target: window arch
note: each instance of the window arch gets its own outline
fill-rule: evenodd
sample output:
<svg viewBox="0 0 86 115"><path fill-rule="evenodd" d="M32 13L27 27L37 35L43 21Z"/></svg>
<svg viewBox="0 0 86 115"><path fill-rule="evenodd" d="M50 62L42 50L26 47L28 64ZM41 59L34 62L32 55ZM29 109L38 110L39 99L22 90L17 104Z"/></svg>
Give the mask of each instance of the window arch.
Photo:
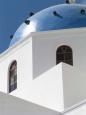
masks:
<svg viewBox="0 0 86 115"><path fill-rule="evenodd" d="M76 3L76 0L66 0L66 3L69 4Z"/></svg>
<svg viewBox="0 0 86 115"><path fill-rule="evenodd" d="M9 68L9 93L16 89L17 87L17 61L15 59L11 64Z"/></svg>
<svg viewBox="0 0 86 115"><path fill-rule="evenodd" d="M66 64L73 65L73 55L72 50L69 46L63 45L61 46L58 48L57 47L56 56L56 64L60 63L61 62L68 63Z"/></svg>

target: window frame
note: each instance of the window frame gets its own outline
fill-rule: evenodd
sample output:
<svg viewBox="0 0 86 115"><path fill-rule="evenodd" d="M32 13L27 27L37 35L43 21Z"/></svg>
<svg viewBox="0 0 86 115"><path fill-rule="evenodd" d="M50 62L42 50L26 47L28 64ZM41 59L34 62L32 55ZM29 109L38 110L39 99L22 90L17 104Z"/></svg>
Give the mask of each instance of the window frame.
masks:
<svg viewBox="0 0 86 115"><path fill-rule="evenodd" d="M15 60L13 60L10 64L8 70L8 82L7 86L8 84L8 90L7 88L8 92L9 93L10 93L15 90L17 89L17 61ZM12 72L11 67L12 66L14 65L12 65L13 63L16 64L16 66L13 71L16 70L16 75L14 72L13 77L13 83L14 81L13 86L13 90L9 88L11 88L11 84L12 80L11 82L12 78L9 77L11 77L10 73L11 74L10 72ZM16 63L14 63L14 62L15 62ZM14 77L14 75L15 75L15 76Z"/></svg>
<svg viewBox="0 0 86 115"><path fill-rule="evenodd" d="M72 66L73 66L73 52L71 47L67 45L62 45L58 47L56 51L56 65L60 63L61 62L68 64ZM62 47L63 49L65 46L66 50L64 48L64 52L63 50ZM62 58L61 56L62 54ZM68 50L70 51L67 51ZM68 56L68 54L69 54L69 55Z"/></svg>

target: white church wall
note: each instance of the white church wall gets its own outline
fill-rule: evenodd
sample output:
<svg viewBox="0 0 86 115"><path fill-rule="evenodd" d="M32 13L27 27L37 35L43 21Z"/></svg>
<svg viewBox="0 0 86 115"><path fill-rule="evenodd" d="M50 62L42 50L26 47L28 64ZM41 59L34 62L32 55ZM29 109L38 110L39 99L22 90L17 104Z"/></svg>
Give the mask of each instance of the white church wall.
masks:
<svg viewBox="0 0 86 115"><path fill-rule="evenodd" d="M28 87L29 93L27 97L27 100L29 100L42 106L49 108L53 110L59 111L63 111L64 109L64 104L63 93L63 89L62 74L62 63L60 63L60 64L56 66L44 73L40 76L37 78L33 80L32 85L33 86Z"/></svg>
<svg viewBox="0 0 86 115"><path fill-rule="evenodd" d="M32 38L33 42L33 72L34 78L40 75L44 72L56 65L56 51L59 46L63 45L67 45L71 47L73 51L73 68L78 70L79 71L83 74L85 74L86 68L86 62L85 64L86 56L86 38L85 40L86 36L86 32L85 28L78 28L80 29L76 28L78 29L68 29L56 31L52 31L39 33L33 33L33 40ZM83 47L80 46L83 44Z"/></svg>
<svg viewBox="0 0 86 115"><path fill-rule="evenodd" d="M85 42L86 44L86 40L85 38L86 34L86 30L82 28L83 29L74 29L68 30L56 31L40 33L33 33L32 35L32 39L30 38L27 39L22 42L14 47L15 48L10 49L6 52L0 56L0 76L1 74L0 81L0 91L7 93L8 91L8 69L10 64L13 60L17 60L17 71L18 69L17 76L17 82L18 88L10 94L23 99L33 102L51 109L61 111L65 108L63 107L67 108L78 102L82 100L86 97L85 89L84 88L86 87L85 83L86 79L85 75L86 67L85 61L86 57L85 53L86 47ZM57 65L56 64L56 52L57 48L62 45L67 45L71 47L73 51L73 66L65 65L65 64L61 66ZM83 47L79 47L82 45L83 43ZM63 76L63 80L62 82L62 77L60 76ZM62 89L62 85L63 83L63 87ZM78 97L77 99L77 95L78 93ZM56 66L55 67L55 68L52 67ZM35 79L32 78L37 78ZM69 82L70 84L67 83ZM64 100L63 98L64 95Z"/></svg>
<svg viewBox="0 0 86 115"><path fill-rule="evenodd" d="M10 94L13 95L22 99L27 100L29 101L37 104L48 108L54 110L59 111L59 112L64 110L64 106L63 91L62 73L62 63L60 63L60 64L54 67L50 70L46 72L40 76L36 79L31 80L33 81L28 81L28 85L26 87L26 91L25 88L22 90L19 89L17 93L17 90L16 90Z"/></svg>
<svg viewBox="0 0 86 115"><path fill-rule="evenodd" d="M18 88L14 91L11 93L18 95L16 94L20 95L25 91L23 90L28 90L28 88L27 87L29 82L31 81L32 77L32 44L31 40L26 40L26 41L20 44L14 48L9 51L4 53L0 58L0 77L1 75L0 80L0 91L4 92L8 92L8 72L9 66L13 60L16 60L17 62L17 86Z"/></svg>
<svg viewBox="0 0 86 115"><path fill-rule="evenodd" d="M2 82L0 91L7 93L8 93L8 70L10 63L14 60L18 61L17 62L17 89L9 94L20 98L26 100L36 103L45 107L50 108L56 110L62 111L64 107L63 97L62 82L62 68L61 64L56 66L59 66L57 67L52 69L51 71L44 74L42 78L42 76L38 77L43 79L40 79L36 80L32 78L32 41L30 40L31 41L26 40L25 42L20 44L16 47L11 50L7 53L3 54L5 56L0 57L0 70L3 70L1 71L0 71L2 78L3 76L3 82L1 77L0 83L1 82ZM5 72L2 71L6 70L5 71ZM55 77L52 76L54 75ZM56 89L58 88L59 90Z"/></svg>
<svg viewBox="0 0 86 115"><path fill-rule="evenodd" d="M67 108L72 106L75 105L75 104L80 102L86 99L86 76L79 71L78 72L78 68L75 69L71 66L67 64L63 63L62 68L62 70L63 74L62 72L63 76L63 84L64 98L64 107Z"/></svg>
<svg viewBox="0 0 86 115"><path fill-rule="evenodd" d="M78 104L70 108L64 112L63 113L62 115L86 115L86 101L84 99L84 102Z"/></svg>
<svg viewBox="0 0 86 115"><path fill-rule="evenodd" d="M8 64L6 63L2 64L4 63L1 64L0 62L0 91L6 92L7 94L7 81L8 79L6 73L9 74L7 72L8 68L6 68L5 64ZM5 60L5 62L6 62L6 61ZM4 68L4 66L5 66L5 67Z"/></svg>
<svg viewBox="0 0 86 115"><path fill-rule="evenodd" d="M86 78L84 74L83 76L79 70L78 72L78 67L76 70L73 68L74 67L64 63L61 63L57 65L52 68L40 76L38 78L34 79L33 84L34 87L32 91L36 92L36 95L35 93L31 100L36 103L38 103L38 104L52 109L55 110L62 112L64 110L80 102L85 99L86 99L86 94L85 90L86 84ZM29 93L32 95L34 94Z"/></svg>
<svg viewBox="0 0 86 115"><path fill-rule="evenodd" d="M41 106L39 106L35 104L22 100L18 98L16 98L12 96L7 95L0 92L0 115L60 115L60 113L49 109L45 108Z"/></svg>

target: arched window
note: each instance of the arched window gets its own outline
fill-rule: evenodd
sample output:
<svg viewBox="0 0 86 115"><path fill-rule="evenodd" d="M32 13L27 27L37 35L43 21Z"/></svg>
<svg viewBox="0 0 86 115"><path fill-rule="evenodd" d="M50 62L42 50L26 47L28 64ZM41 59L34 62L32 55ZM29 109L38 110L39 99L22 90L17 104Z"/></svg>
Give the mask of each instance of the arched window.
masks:
<svg viewBox="0 0 86 115"><path fill-rule="evenodd" d="M12 62L9 69L9 93L16 89L17 87L17 64L16 60Z"/></svg>
<svg viewBox="0 0 86 115"><path fill-rule="evenodd" d="M72 49L68 46L64 45L62 46L61 46L57 49L56 54L56 64L60 63L61 62L68 63L66 64L73 65L73 58Z"/></svg>
<svg viewBox="0 0 86 115"><path fill-rule="evenodd" d="M66 3L69 4L76 3L76 0L66 0Z"/></svg>
<svg viewBox="0 0 86 115"><path fill-rule="evenodd" d="M80 13L83 15L85 15L86 13L84 9L81 9Z"/></svg>

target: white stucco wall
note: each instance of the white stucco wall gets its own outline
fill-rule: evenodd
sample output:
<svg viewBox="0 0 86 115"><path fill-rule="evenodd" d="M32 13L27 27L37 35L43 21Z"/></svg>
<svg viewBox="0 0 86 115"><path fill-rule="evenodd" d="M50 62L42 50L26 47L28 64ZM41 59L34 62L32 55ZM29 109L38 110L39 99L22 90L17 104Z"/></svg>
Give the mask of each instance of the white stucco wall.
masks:
<svg viewBox="0 0 86 115"><path fill-rule="evenodd" d="M59 64L46 72L40 76L36 79L34 79L32 84L31 88L28 88L30 92L30 94L28 96L31 101L45 107L55 110L60 112L64 110L64 103L63 92L63 88L62 73L62 63Z"/></svg>
<svg viewBox="0 0 86 115"><path fill-rule="evenodd" d="M33 33L32 36L33 44L32 42L33 46L33 72L34 78L40 75L44 72L48 70L54 66L56 65L56 51L59 46L63 45L67 45L71 47L73 51L73 68L78 70L79 73L79 70L81 74L85 75L86 73L86 60L85 62L86 58L86 28L78 28L74 29L68 29L56 31L51 31L39 33Z"/></svg>
<svg viewBox="0 0 86 115"><path fill-rule="evenodd" d="M16 98L12 96L7 95L0 92L0 115L60 115L60 113L49 109L45 108L41 106L39 106L35 104L22 100L18 98Z"/></svg>
<svg viewBox="0 0 86 115"><path fill-rule="evenodd" d="M60 111L64 110L63 92L62 79L62 65L60 64L56 66L56 67L49 71L45 73L37 79L33 79L32 68L32 63L33 65L32 58L32 39L30 38L28 39L27 39L18 45L11 49L9 49L10 51L5 52L0 58L0 72L1 76L0 81L1 85L0 86L0 91L7 93L8 93L8 71L10 63L14 60L18 61L17 62L17 89L10 93L10 95L12 95L28 101L35 103L40 105L54 110L58 110Z"/></svg>
<svg viewBox="0 0 86 115"><path fill-rule="evenodd" d="M56 51L59 46L63 45L67 45L71 47L73 52L73 66L68 66L64 64L63 63L63 68L62 72L63 76L63 80L64 98L64 104L65 108L67 108L85 99L86 97L86 93L85 89L86 85L86 50L86 28L79 28L75 29L68 29L56 31L52 31L40 33L35 33L32 35L33 53L33 77L35 78L40 76L40 75L56 65Z"/></svg>
<svg viewBox="0 0 86 115"><path fill-rule="evenodd" d="M82 101L84 102L81 102L76 105L75 105L62 113L62 115L86 115L86 100Z"/></svg>
<svg viewBox="0 0 86 115"><path fill-rule="evenodd" d="M82 72L78 71L78 68L75 69L71 66L63 63L62 68L63 83L64 98L64 107L67 108L72 106L86 99L86 75L81 73Z"/></svg>
<svg viewBox="0 0 86 115"><path fill-rule="evenodd" d="M5 92L7 93L8 91L8 73L9 67L12 61L15 60L17 61L17 86L19 88L14 91L15 93L16 91L16 95L18 92L18 94L22 94L19 92L23 92L22 93L26 90L28 90L27 87L28 83L31 81L32 77L32 41L30 40L26 40L26 41L17 46L14 46L14 48L10 49L0 56L0 91Z"/></svg>
<svg viewBox="0 0 86 115"><path fill-rule="evenodd" d="M11 93L11 95L14 95L15 96L23 99L34 103L50 109L57 111L59 111L59 112L64 110L64 105L63 90L62 74L62 63L54 67L50 70L46 72L40 76L36 79L30 80L29 79L28 84L26 88L28 90L23 90L23 93L22 90L19 89L17 92L17 90Z"/></svg>
<svg viewBox="0 0 86 115"><path fill-rule="evenodd" d="M85 61L86 57L85 50L86 52L86 42L85 35L86 37L86 32L85 28L81 28L83 29L71 29L67 30L55 31L39 33L33 33L29 39L29 37L21 42L21 43L11 48L6 52L0 56L0 91L7 93L8 91L8 69L10 64L13 60L17 60L17 77L17 82L18 88L9 95L11 95L24 99L43 106L54 110L63 111L64 109L69 107L76 103L81 101L86 98L86 94L85 90L86 84L86 76L85 78L86 65ZM62 64L56 65L56 52L57 48L61 45L67 45L71 47L73 51L73 66L70 66L66 64ZM83 47L79 47L82 45L83 43Z"/></svg>

